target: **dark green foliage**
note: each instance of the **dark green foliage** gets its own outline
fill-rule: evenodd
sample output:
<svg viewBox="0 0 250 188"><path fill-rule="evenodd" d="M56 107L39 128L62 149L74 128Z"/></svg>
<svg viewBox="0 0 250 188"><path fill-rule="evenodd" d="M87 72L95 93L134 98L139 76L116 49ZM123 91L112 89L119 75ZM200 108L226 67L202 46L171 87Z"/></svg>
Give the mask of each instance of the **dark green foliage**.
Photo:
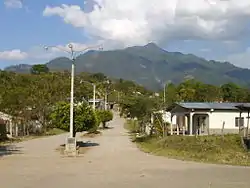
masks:
<svg viewBox="0 0 250 188"><path fill-rule="evenodd" d="M0 118L0 141L6 140L7 138L6 126Z"/></svg>
<svg viewBox="0 0 250 188"><path fill-rule="evenodd" d="M48 73L49 71L49 69L46 64L36 64L38 65L33 65L31 69L31 73L34 74Z"/></svg>

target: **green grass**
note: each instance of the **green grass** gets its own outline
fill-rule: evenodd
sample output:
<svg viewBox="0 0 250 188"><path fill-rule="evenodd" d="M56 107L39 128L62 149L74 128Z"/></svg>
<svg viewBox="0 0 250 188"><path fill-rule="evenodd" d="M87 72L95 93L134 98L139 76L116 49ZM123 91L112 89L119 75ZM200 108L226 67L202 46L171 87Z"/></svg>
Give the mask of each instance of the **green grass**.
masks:
<svg viewBox="0 0 250 188"><path fill-rule="evenodd" d="M124 123L124 128L130 132L131 134L136 133L138 132L139 128L138 122L135 120L127 120L125 124Z"/></svg>
<svg viewBox="0 0 250 188"><path fill-rule="evenodd" d="M147 137L134 139L138 145L140 149L146 152L161 156L166 156L172 158L183 160L203 162L208 163L212 163L233 165L250 166L250 153L245 151L242 147L240 137L237 135L225 135L224 138L220 136L202 136L198 137L188 136L168 136L162 139L156 138L151 138Z"/></svg>
<svg viewBox="0 0 250 188"><path fill-rule="evenodd" d="M34 139L41 138L48 136L58 135L61 134L65 133L65 131L60 129L54 128L53 129L49 129L47 132L40 135L32 135L20 137L13 138L0 141L0 145L4 145L8 144L21 142Z"/></svg>
<svg viewBox="0 0 250 188"><path fill-rule="evenodd" d="M52 128L54 129L49 129L45 134L45 136L50 136L62 134L67 132L66 131L56 128Z"/></svg>

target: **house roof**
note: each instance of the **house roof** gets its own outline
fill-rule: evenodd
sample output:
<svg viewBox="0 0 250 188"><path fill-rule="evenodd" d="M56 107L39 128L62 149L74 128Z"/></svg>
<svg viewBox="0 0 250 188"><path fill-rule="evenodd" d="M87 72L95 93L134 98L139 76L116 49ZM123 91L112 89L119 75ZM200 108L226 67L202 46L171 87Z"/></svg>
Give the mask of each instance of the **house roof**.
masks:
<svg viewBox="0 0 250 188"><path fill-rule="evenodd" d="M178 105L184 108L189 109L209 109L226 110L238 110L238 106L242 106L242 105L250 107L250 103L227 103L211 102L203 102L205 103L199 102L184 102L180 103L175 103Z"/></svg>
<svg viewBox="0 0 250 188"><path fill-rule="evenodd" d="M104 100L102 99L95 99L95 102L99 103L97 102L102 102ZM88 102L94 102L94 99L89 99Z"/></svg>

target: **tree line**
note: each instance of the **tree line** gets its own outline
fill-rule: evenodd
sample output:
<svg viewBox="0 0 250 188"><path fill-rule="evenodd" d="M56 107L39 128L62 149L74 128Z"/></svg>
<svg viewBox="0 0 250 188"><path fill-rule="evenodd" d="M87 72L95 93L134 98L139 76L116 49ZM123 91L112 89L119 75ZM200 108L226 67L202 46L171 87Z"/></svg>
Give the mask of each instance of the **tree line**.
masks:
<svg viewBox="0 0 250 188"><path fill-rule="evenodd" d="M70 79L71 75L69 71L59 72L52 72L44 65L36 65L32 67L30 74L20 74L12 72L0 71L0 112L13 116L13 121L23 125L19 127L21 130L21 134L26 135L32 133L32 122L39 122L42 126L42 131L44 132L58 124L55 123L60 114L56 114L56 110L64 110L67 115L64 122L68 121L69 110L67 109L70 101ZM74 99L75 103L86 101L93 98L93 88L91 84L92 83L96 84L96 98L104 98L105 93L108 93L108 100L112 102L118 102L123 95L130 95L134 90L143 93L151 93L144 88L130 81L118 79L109 78L101 73L89 74L91 73L82 73L75 76L75 86ZM103 114L106 112L98 112L99 118L95 119L96 122L105 124L106 120L104 119L110 119L110 114ZM86 103L85 102L81 108L76 108L75 113L80 113L87 109ZM85 126L84 130L90 129L90 127L86 128L85 123L81 123L81 127ZM75 123L80 121L76 118ZM106 82L108 80L111 82Z"/></svg>
<svg viewBox="0 0 250 188"><path fill-rule="evenodd" d="M220 86L217 86L203 83L193 79L191 80L186 80L180 84L176 84L170 83L166 85L165 92L165 101L164 98L164 90L160 91L160 95L153 96L151 95L141 95L125 96L120 103L121 109L121 115L135 119L137 119L137 126L136 130L139 132L143 132L145 129L145 125L152 126L152 127L156 134L160 135L164 134L164 129L166 129L169 124L164 124L161 113L157 113L170 107L177 102L237 102L241 103L250 102L250 88L242 87L234 83L227 83ZM152 117L155 120L153 126L151 122Z"/></svg>
<svg viewBox="0 0 250 188"><path fill-rule="evenodd" d="M245 87L242 87L232 82L224 84L220 86L217 86L203 83L193 79L191 80L187 80L177 85L171 83L166 86L166 105L170 105L175 102L243 102L249 102L250 100L250 92L249 88Z"/></svg>

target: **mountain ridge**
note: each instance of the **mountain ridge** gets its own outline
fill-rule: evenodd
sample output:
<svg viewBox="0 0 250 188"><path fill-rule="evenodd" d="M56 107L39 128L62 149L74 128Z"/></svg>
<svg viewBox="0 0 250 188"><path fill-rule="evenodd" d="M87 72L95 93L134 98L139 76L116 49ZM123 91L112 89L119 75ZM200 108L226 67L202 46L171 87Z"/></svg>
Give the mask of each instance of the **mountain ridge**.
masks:
<svg viewBox="0 0 250 188"><path fill-rule="evenodd" d="M116 78L120 78L128 80L132 80L150 89L157 89L162 88L163 83L170 81L174 83L179 83L186 79L194 78L198 80L209 84L218 85L229 82L234 82L241 85L249 85L250 81L250 70L248 69L240 68L228 62L221 62L213 60L207 60L192 54L184 54L180 52L170 52L158 47L155 43L150 43L143 46L135 46L126 48L121 50L101 51L90 51L77 57L75 62L76 68L76 73L85 72L95 73L100 72L108 76ZM57 71L70 70L71 66L71 60L65 57L58 57L48 62L47 65L51 71ZM15 66L11 66L4 69L7 71L11 71L23 73L28 72L32 65L19 65Z"/></svg>

